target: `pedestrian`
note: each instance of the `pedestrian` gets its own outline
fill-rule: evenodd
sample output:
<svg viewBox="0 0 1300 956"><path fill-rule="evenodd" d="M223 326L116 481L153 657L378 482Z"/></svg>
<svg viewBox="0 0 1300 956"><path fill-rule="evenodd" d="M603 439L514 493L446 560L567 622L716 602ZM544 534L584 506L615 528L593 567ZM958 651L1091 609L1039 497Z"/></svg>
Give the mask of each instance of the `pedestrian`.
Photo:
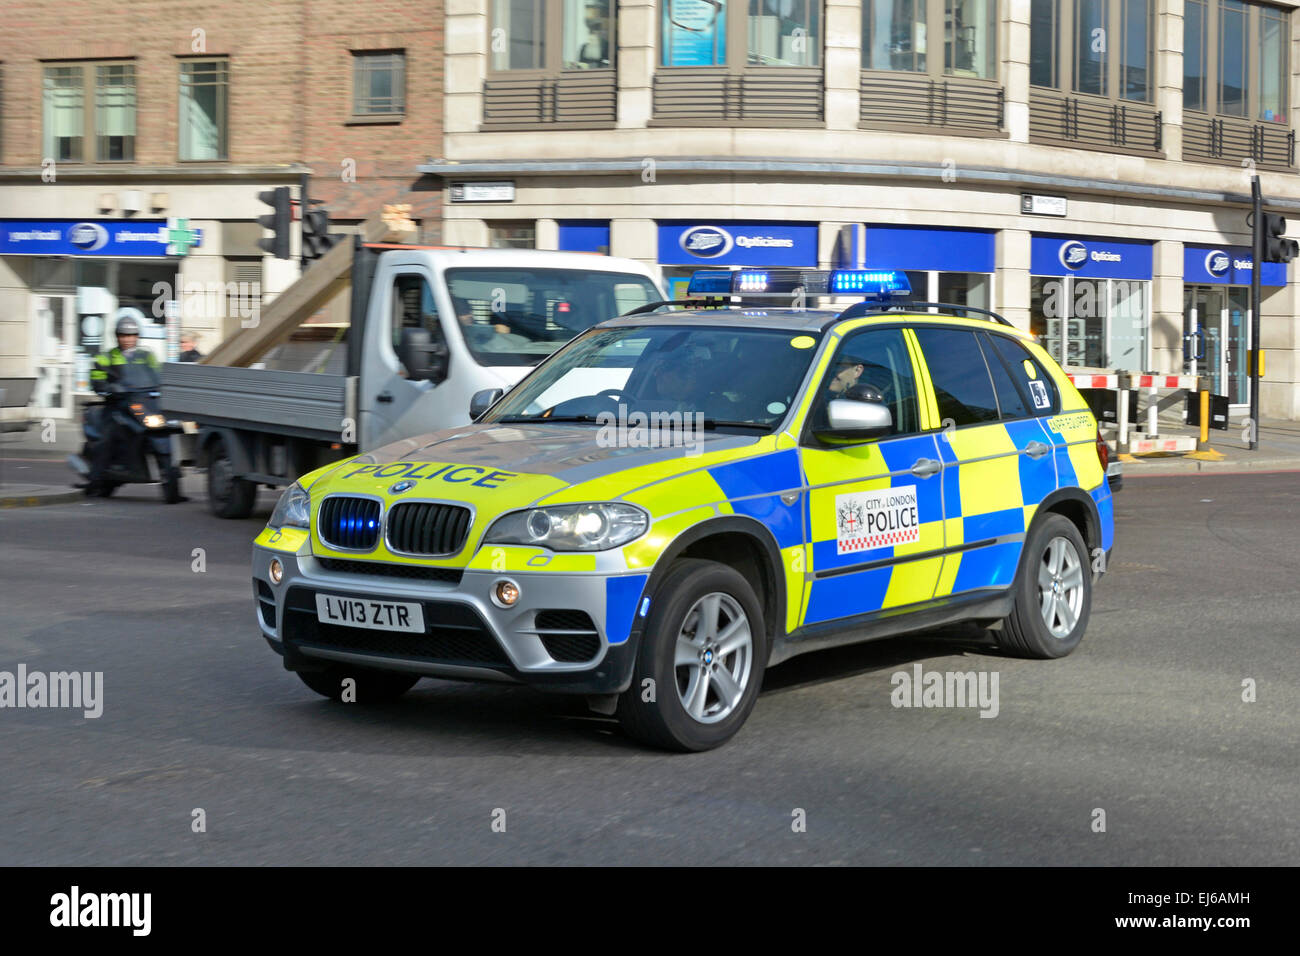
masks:
<svg viewBox="0 0 1300 956"><path fill-rule="evenodd" d="M178 362L191 363L196 363L202 358L202 354L197 350L197 337L191 334L182 334L180 337L180 352L178 358Z"/></svg>

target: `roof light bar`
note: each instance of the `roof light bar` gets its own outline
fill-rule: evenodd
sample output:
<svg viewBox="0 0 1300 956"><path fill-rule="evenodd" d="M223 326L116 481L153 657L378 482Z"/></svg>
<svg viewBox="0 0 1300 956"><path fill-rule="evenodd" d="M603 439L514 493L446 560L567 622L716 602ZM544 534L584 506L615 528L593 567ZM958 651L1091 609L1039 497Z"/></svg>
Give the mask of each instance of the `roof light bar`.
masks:
<svg viewBox="0 0 1300 956"><path fill-rule="evenodd" d="M694 273L688 287L688 295L723 295L776 296L793 294L801 291L808 296L851 295L866 298L882 298L911 295L911 287L905 273L897 270L820 270L789 268L768 269L700 270Z"/></svg>

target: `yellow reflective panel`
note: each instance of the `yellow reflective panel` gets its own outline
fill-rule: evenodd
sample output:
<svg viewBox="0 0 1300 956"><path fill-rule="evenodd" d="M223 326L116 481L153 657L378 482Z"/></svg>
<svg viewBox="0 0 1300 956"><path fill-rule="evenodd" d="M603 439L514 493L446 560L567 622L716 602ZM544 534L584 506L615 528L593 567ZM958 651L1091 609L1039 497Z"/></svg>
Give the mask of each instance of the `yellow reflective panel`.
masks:
<svg viewBox="0 0 1300 956"><path fill-rule="evenodd" d="M811 348L817 343L814 337L806 335L801 335L795 337L790 340L791 347L801 350Z"/></svg>
<svg viewBox="0 0 1300 956"><path fill-rule="evenodd" d="M936 579L939 576L943 558L937 556L931 558L899 565L894 568L882 605L882 609L902 606L930 600L933 595ZM932 525L937 532L942 547L942 528L940 522L933 522Z"/></svg>
<svg viewBox="0 0 1300 956"><path fill-rule="evenodd" d="M296 553L305 546L311 534L307 529L293 528L273 529L267 526L255 539L255 544L268 549L291 553Z"/></svg>
<svg viewBox="0 0 1300 956"><path fill-rule="evenodd" d="M527 572L543 572L574 573L595 571L597 562L595 552L553 552L540 547L515 545L485 545L476 552L465 566L467 570L522 573Z"/></svg>

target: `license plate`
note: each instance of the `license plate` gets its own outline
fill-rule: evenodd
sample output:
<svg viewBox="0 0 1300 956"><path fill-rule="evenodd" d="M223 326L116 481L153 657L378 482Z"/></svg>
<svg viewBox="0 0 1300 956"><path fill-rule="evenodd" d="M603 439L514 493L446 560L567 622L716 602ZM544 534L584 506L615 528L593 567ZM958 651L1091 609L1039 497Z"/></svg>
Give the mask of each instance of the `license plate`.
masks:
<svg viewBox="0 0 1300 956"><path fill-rule="evenodd" d="M380 630L423 633L425 631L421 604L414 603L378 601L317 593L316 598L318 620L323 623Z"/></svg>

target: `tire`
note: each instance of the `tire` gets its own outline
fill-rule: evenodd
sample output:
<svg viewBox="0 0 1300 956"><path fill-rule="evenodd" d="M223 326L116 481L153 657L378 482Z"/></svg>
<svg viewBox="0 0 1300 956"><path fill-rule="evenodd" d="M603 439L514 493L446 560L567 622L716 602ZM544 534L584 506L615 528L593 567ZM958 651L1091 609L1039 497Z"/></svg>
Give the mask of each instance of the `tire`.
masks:
<svg viewBox="0 0 1300 956"><path fill-rule="evenodd" d="M757 699L769 652L761 606L749 582L732 567L710 561L688 558L673 565L658 590L637 653L631 686L619 699L616 713L626 733L636 741L667 750L695 752L716 748L736 734L749 715ZM708 616L712 608L714 640L702 646L698 629L703 615ZM715 639L743 617L744 622L730 639L737 642L729 652ZM690 660L679 664L679 645Z"/></svg>
<svg viewBox="0 0 1300 956"><path fill-rule="evenodd" d="M1077 527L1064 516L1048 513L1034 523L1029 533L1015 586L1015 603L1012 613L1004 620L1002 630L994 632L998 645L1007 653L1025 658L1046 659L1065 657L1077 647L1086 629L1090 612L1093 580L1087 548Z"/></svg>
<svg viewBox="0 0 1300 956"><path fill-rule="evenodd" d="M256 497L256 484L236 475L231 457L223 438L217 437L209 445L207 473L207 488L209 509L217 517L233 519L246 518L251 513Z"/></svg>
<svg viewBox="0 0 1300 956"><path fill-rule="evenodd" d="M376 705L392 702L409 690L419 679L419 675L401 672L374 670L343 665L330 665L325 670L298 672L298 677L313 691L335 701L343 701L345 680L349 678L355 681L355 700L350 702L366 705Z"/></svg>

